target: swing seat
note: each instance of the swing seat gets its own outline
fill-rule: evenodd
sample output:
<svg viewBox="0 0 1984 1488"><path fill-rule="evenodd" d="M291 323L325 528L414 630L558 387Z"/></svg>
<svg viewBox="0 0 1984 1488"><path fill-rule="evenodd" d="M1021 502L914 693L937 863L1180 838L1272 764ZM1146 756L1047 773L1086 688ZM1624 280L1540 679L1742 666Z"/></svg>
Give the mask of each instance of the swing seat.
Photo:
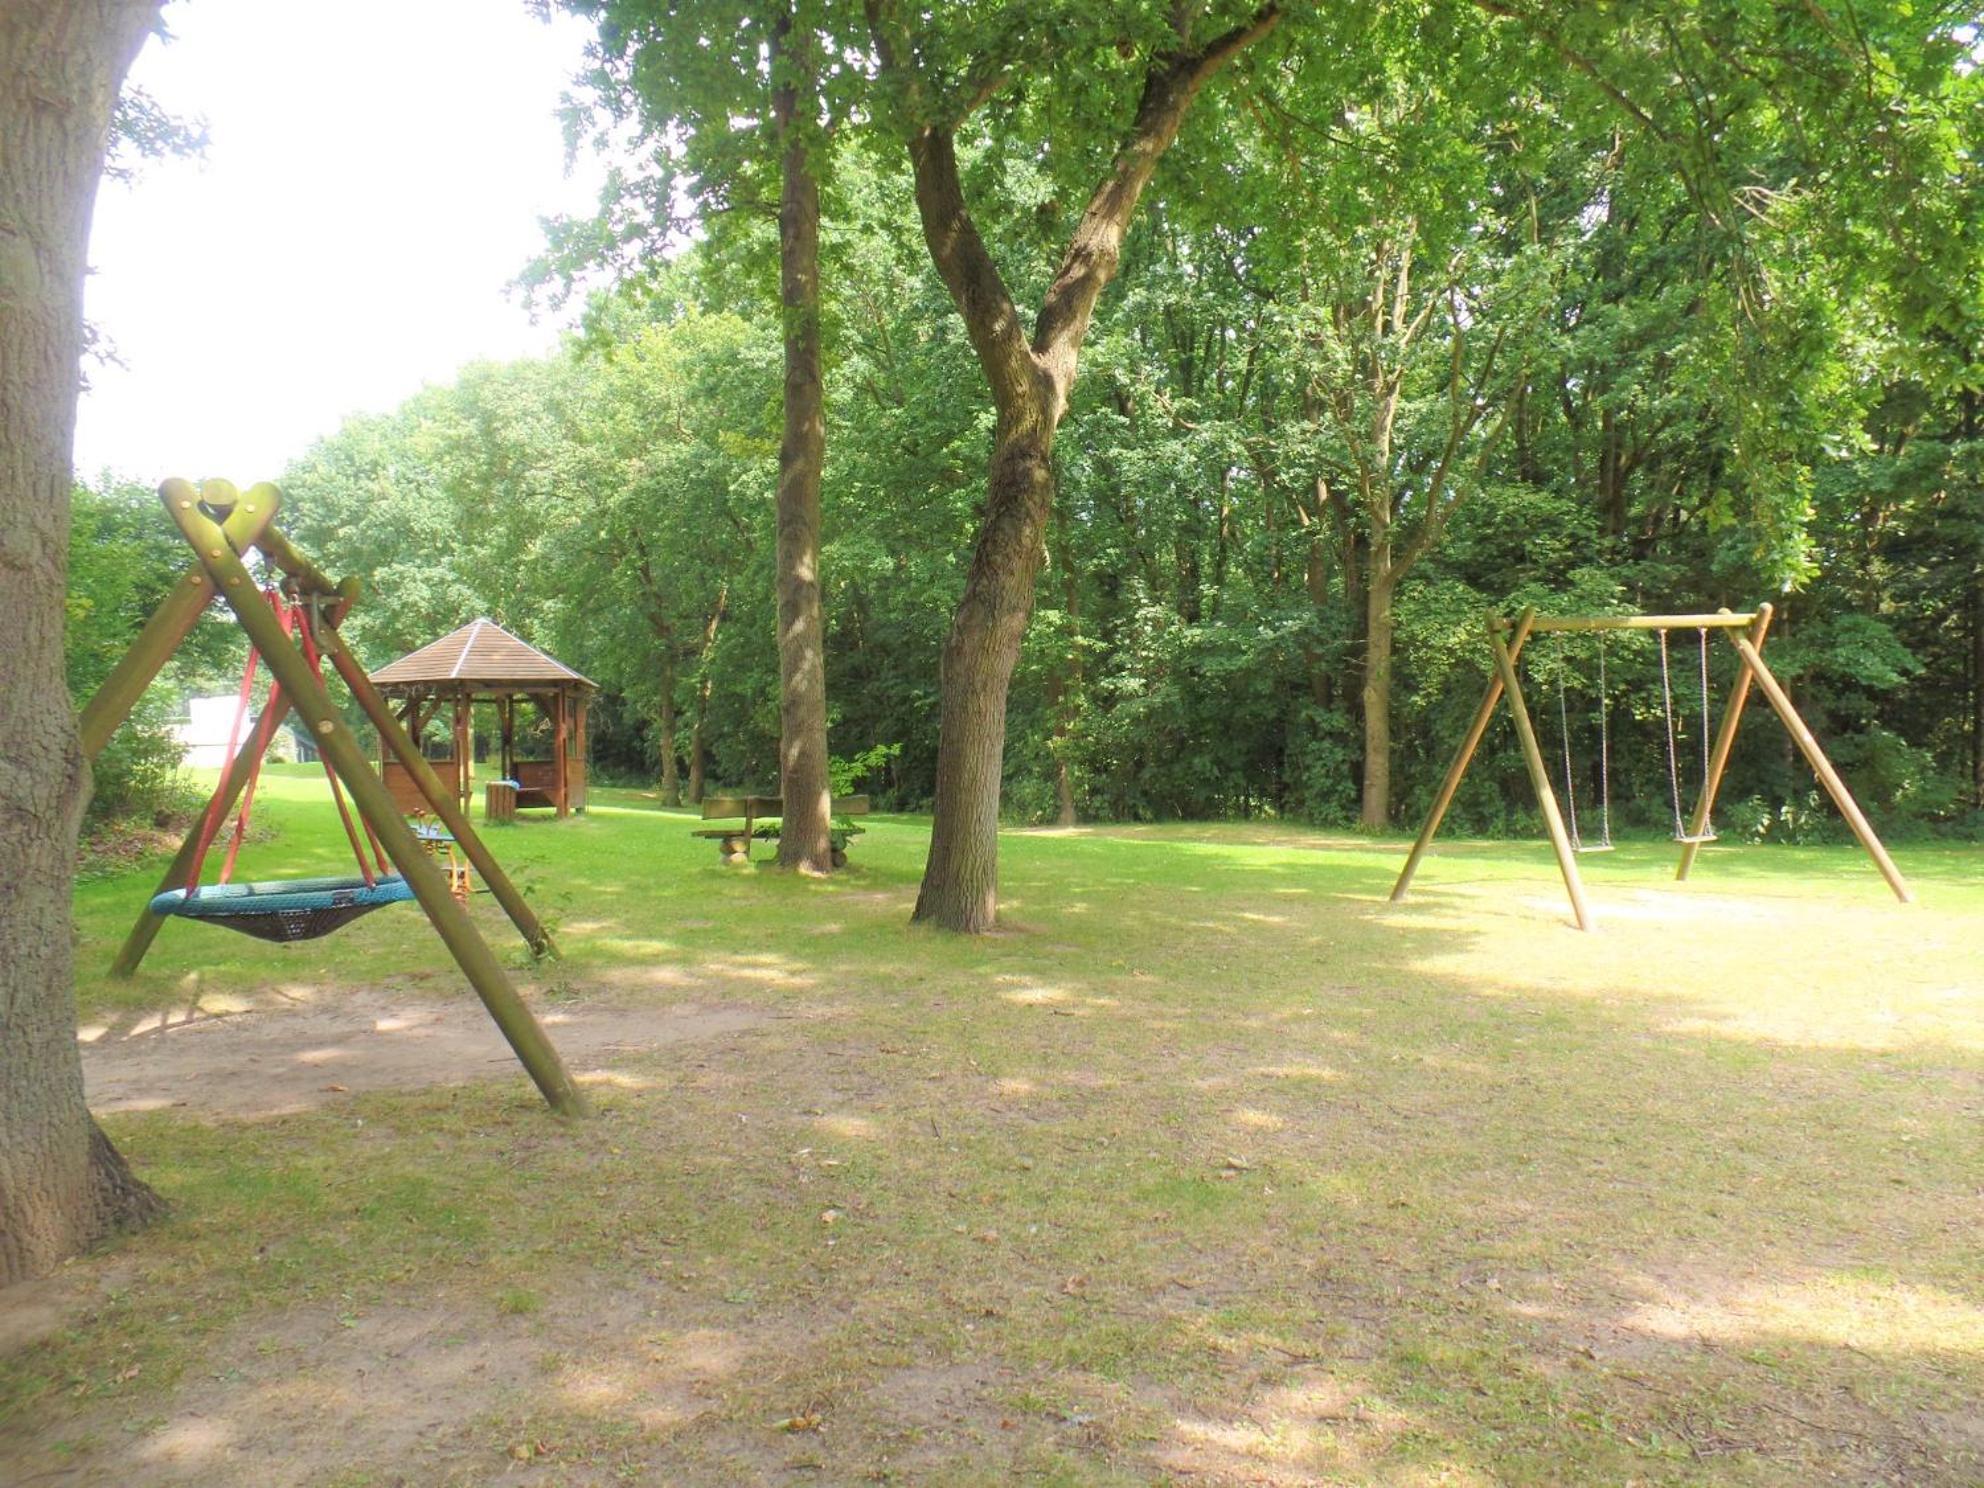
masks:
<svg viewBox="0 0 1984 1488"><path fill-rule="evenodd" d="M159 893L149 903L152 914L205 920L258 938L281 943L319 938L380 907L414 898L413 891L400 875L386 875L369 884L361 877L331 877L206 885L189 892L181 888Z"/></svg>
<svg viewBox="0 0 1984 1488"><path fill-rule="evenodd" d="M1719 840L1719 834L1711 829L1698 834L1680 832L1673 834L1672 840L1681 844L1700 844L1711 843Z"/></svg>
<svg viewBox="0 0 1984 1488"><path fill-rule="evenodd" d="M1614 851L1614 845L1608 842L1591 844L1579 843L1574 844L1574 851L1580 854L1605 853Z"/></svg>

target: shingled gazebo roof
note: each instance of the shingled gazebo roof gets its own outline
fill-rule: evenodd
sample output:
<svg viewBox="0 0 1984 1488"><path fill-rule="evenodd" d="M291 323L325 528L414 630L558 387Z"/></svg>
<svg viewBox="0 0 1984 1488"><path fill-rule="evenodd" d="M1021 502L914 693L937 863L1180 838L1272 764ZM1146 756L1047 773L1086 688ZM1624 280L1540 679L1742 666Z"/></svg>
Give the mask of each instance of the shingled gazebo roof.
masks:
<svg viewBox="0 0 1984 1488"><path fill-rule="evenodd" d="M594 689L595 683L486 618L479 618L369 674L380 689L405 691L465 687L471 690L527 691L572 686Z"/></svg>

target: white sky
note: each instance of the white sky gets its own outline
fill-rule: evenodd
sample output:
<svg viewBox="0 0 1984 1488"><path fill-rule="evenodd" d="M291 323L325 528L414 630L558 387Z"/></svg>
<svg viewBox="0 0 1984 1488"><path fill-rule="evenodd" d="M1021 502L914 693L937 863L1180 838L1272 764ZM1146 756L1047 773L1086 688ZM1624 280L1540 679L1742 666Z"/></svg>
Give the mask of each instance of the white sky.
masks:
<svg viewBox="0 0 1984 1488"><path fill-rule="evenodd" d="M126 366L90 364L79 414L75 469L86 479L106 469L153 485L167 476L268 480L351 412L384 410L477 357L508 358L550 347L558 326L533 324L505 287L541 244L540 215L589 208L600 171L586 156L567 180L556 105L578 63L587 28L565 17L550 27L531 18L521 0L182 0L165 10L172 43L148 42L132 73L172 113L205 116L211 134L206 160L145 162L135 183L105 182L96 210L86 311Z"/></svg>

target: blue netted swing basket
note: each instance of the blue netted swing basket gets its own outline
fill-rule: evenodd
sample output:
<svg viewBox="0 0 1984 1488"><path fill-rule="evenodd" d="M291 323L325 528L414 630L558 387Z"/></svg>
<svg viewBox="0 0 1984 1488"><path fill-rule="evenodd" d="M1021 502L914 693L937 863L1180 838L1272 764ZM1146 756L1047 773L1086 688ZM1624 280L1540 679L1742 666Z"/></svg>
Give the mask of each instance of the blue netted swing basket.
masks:
<svg viewBox="0 0 1984 1488"><path fill-rule="evenodd" d="M296 942L323 936L375 909L414 898L411 888L399 875L382 875L369 884L363 877L329 877L204 885L192 891L177 889L159 893L149 902L152 914L201 919L271 942Z"/></svg>

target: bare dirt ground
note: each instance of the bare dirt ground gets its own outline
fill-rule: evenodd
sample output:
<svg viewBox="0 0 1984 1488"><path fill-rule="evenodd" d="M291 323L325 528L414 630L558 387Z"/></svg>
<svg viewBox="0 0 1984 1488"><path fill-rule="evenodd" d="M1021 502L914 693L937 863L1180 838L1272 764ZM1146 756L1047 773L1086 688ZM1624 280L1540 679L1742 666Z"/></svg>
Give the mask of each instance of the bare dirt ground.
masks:
<svg viewBox="0 0 1984 1488"><path fill-rule="evenodd" d="M589 929L602 960L525 991L601 1112L594 1122L550 1121L478 1002L368 957L369 987L205 977L169 1012L107 1014L82 1031L91 1100L135 1161L177 1200L173 1222L106 1248L0 1303L0 1488L583 1488L829 1484L1451 1488L1640 1483L1645 1488L1973 1488L1984 1483L1984 1297L1977 1289L1975 918L1890 922L1819 899L1736 900L1688 955L1626 885L1607 896L1607 940L1575 940L1549 887L1489 880L1392 919L1208 855L1230 878L1152 894L1133 931L1091 932L1092 900L1034 898L1004 935L961 946L900 929L912 883L786 924L766 912L745 947L687 913L660 935L604 920ZM1532 930L1483 934L1467 916L1479 901Z"/></svg>
<svg viewBox="0 0 1984 1488"><path fill-rule="evenodd" d="M83 1056L89 1103L97 1113L177 1109L220 1116L271 1116L321 1107L356 1092L405 1089L488 1080L518 1067L501 1034L478 1001L466 995L440 1002L372 989L303 1002L276 997L238 1012L149 1015L120 1024L85 1029ZM633 1009L597 1001L537 1008L538 1014L575 1076L582 1077L622 1054L733 1034L763 1022L762 1012L699 1002Z"/></svg>

